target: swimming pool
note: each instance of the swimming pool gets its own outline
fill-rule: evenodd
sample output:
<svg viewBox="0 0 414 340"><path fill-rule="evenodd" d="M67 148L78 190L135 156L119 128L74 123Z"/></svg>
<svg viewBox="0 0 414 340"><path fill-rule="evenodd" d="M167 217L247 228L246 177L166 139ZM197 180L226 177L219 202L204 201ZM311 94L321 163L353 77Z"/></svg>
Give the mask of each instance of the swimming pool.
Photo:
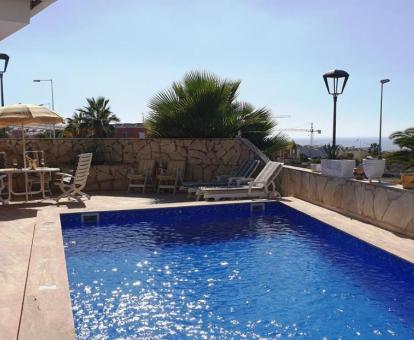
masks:
<svg viewBox="0 0 414 340"><path fill-rule="evenodd" d="M414 338L414 266L404 261L280 203L256 204L253 209L249 203L139 210L116 212L102 212L97 216L87 216L83 224L79 214L61 214L66 257L76 331L79 338L184 338L188 337L209 338L271 338L293 336L316 338L371 338L379 336L406 338Z"/></svg>

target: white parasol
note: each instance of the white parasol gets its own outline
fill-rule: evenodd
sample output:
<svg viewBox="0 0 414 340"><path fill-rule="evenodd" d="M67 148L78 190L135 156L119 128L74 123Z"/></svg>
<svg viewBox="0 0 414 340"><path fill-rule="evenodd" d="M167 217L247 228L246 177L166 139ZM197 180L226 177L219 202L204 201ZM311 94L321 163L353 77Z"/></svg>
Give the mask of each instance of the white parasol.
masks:
<svg viewBox="0 0 414 340"><path fill-rule="evenodd" d="M65 119L55 112L50 110L43 106L28 104L16 104L14 105L0 107L0 127L5 127L13 125L17 126L21 126L22 130L23 158L23 163L26 168L26 164L25 151L26 151L24 127L29 125L48 124L56 124L63 123Z"/></svg>

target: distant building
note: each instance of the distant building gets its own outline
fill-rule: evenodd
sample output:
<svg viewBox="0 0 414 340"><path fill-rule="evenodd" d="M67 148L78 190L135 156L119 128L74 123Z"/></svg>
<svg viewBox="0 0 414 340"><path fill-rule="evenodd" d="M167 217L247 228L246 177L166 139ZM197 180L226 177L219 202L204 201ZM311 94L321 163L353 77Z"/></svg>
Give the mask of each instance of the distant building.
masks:
<svg viewBox="0 0 414 340"><path fill-rule="evenodd" d="M145 139L147 135L147 129L145 128L143 123L123 123L119 124L114 124L115 130L114 138L134 138Z"/></svg>
<svg viewBox="0 0 414 340"><path fill-rule="evenodd" d="M315 146L306 145L302 146L298 146L298 148L299 154L300 154L308 158L322 158L326 157L326 153L323 150L321 146Z"/></svg>
<svg viewBox="0 0 414 340"><path fill-rule="evenodd" d="M338 154L338 157L341 157L353 159L358 159L360 160L364 158L368 155L368 148L363 148L347 147L341 149ZM307 158L325 158L327 153L323 150L323 146L314 146L306 145L304 146L298 146L299 154L300 154Z"/></svg>

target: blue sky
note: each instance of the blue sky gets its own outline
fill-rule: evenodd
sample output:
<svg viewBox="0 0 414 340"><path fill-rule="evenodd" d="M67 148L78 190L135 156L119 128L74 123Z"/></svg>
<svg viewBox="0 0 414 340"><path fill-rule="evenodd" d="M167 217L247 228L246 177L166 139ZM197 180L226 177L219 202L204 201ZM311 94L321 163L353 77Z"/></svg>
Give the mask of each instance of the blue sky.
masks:
<svg viewBox="0 0 414 340"><path fill-rule="evenodd" d="M414 90L414 31L411 22L414 5L413 0L349 0L345 1L311 0L212 0L206 1L190 0L104 0L59 0L54 4L33 18L31 24L0 43L0 52L9 54L11 59L5 79L6 105L18 102L33 103L50 103L50 92L47 83L32 83L34 78L53 78L55 82L55 109L66 117L71 116L75 109L83 105L86 97L103 95L110 98L113 111L125 122L140 122L150 99L156 92L169 86L172 81L179 80L186 71L199 69L212 71L223 77L243 80L239 98L258 106L268 106L275 115L290 114L292 118L279 120L281 128L307 128L312 120L322 130L324 138L332 135L332 98L326 93L321 74L333 68L345 69L351 75L344 93L338 100L338 136L347 137L376 136L378 129L380 78L390 78L391 82L386 85L384 103L384 134L414 125L414 112L412 102ZM289 133L294 137L306 137L304 133Z"/></svg>

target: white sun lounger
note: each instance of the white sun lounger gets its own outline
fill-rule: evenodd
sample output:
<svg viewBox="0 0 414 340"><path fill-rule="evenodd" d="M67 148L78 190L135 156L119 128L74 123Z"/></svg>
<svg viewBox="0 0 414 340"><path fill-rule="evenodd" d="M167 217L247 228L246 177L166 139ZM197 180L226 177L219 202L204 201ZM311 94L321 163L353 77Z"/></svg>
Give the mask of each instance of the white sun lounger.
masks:
<svg viewBox="0 0 414 340"><path fill-rule="evenodd" d="M260 161L255 159L251 159L244 162L235 174L231 175L222 175L218 176L216 181L208 182L183 182L181 189L186 190L189 196L196 193L200 187L211 187L234 186L238 186L242 184L245 184L253 180L252 176L258 168Z"/></svg>
<svg viewBox="0 0 414 340"><path fill-rule="evenodd" d="M273 197L280 196L275 189L275 180L280 173L283 167L282 163L269 161L254 180L247 185L228 187L202 187L197 191L196 196L198 201L203 196L205 200L212 199L217 200L225 198L239 199L240 198L266 198L272 195Z"/></svg>

